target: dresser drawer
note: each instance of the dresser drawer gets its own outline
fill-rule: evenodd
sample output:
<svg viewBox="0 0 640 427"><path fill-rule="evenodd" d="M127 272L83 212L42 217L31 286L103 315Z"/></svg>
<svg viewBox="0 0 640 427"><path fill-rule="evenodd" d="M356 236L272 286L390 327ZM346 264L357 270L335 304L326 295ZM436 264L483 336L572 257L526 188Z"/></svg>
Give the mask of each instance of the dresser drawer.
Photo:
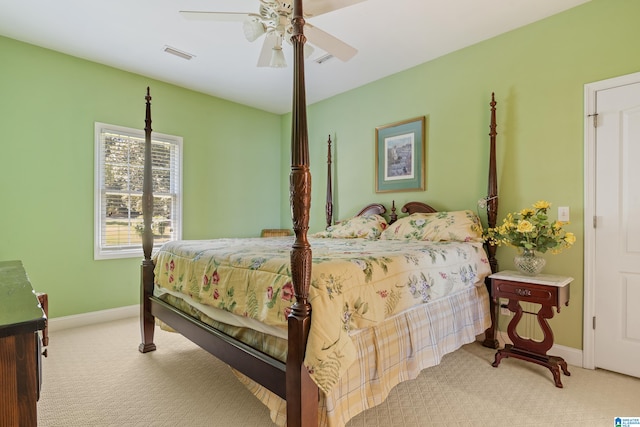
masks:
<svg viewBox="0 0 640 427"><path fill-rule="evenodd" d="M493 279L493 295L497 298L505 298L534 303L545 304L550 304L556 306L560 305L558 298L558 288L549 286L539 285L528 283L516 282Z"/></svg>

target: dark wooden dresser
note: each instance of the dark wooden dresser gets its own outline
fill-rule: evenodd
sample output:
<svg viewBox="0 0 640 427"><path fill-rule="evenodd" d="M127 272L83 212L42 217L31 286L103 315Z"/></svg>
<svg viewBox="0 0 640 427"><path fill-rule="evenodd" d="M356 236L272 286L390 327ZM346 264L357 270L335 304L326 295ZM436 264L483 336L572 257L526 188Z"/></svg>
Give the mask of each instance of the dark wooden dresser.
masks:
<svg viewBox="0 0 640 427"><path fill-rule="evenodd" d="M0 261L0 427L28 427L37 425L37 410L36 403L39 397L41 344L38 332L45 329L47 319L24 269L21 261Z"/></svg>

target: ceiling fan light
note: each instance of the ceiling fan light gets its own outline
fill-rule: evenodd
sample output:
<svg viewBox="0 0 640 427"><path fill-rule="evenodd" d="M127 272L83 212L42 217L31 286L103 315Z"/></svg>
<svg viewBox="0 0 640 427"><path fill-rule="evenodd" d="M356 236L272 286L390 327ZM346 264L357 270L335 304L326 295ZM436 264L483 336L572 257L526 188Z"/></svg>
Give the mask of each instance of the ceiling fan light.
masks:
<svg viewBox="0 0 640 427"><path fill-rule="evenodd" d="M272 53L271 60L269 64L270 67L275 68L283 68L287 66L285 57L281 47L277 46L272 49Z"/></svg>
<svg viewBox="0 0 640 427"><path fill-rule="evenodd" d="M253 42L258 38L265 33L265 28L262 22L257 21L252 19L244 21L243 26L244 33L245 37L249 42Z"/></svg>

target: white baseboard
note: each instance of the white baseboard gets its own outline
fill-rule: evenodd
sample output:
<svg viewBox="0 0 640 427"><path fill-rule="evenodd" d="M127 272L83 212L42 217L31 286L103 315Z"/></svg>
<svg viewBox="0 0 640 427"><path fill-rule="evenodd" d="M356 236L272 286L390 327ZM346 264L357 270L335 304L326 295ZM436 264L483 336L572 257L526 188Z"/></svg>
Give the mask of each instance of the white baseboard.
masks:
<svg viewBox="0 0 640 427"><path fill-rule="evenodd" d="M554 344L549 352L552 355L561 357L570 365L579 367L583 367L583 350L560 345Z"/></svg>
<svg viewBox="0 0 640 427"><path fill-rule="evenodd" d="M139 316L140 314L140 305L134 305L116 308L61 317L48 319L48 326L50 332L89 325Z"/></svg>

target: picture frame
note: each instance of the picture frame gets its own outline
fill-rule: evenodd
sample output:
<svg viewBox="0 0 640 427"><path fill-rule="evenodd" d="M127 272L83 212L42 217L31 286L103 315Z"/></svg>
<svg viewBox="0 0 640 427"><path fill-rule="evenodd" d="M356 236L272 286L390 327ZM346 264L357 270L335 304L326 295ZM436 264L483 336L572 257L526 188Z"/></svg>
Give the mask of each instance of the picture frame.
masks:
<svg viewBox="0 0 640 427"><path fill-rule="evenodd" d="M425 142L426 120L425 115L407 120L376 127L375 132L376 192L425 191L426 163Z"/></svg>

